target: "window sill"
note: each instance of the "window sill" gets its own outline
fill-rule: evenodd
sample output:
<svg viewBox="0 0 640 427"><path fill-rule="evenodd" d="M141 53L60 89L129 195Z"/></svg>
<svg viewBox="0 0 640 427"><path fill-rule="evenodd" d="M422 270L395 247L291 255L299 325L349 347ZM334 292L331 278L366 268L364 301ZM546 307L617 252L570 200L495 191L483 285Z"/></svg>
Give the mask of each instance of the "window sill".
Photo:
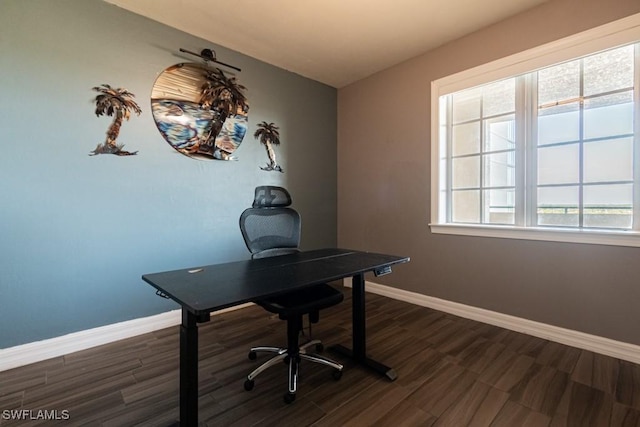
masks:
<svg viewBox="0 0 640 427"><path fill-rule="evenodd" d="M439 234L500 238L557 242L590 244L635 247L640 247L640 232L635 231L613 230L579 230L555 228L544 228L486 225L452 224L429 224L432 233Z"/></svg>

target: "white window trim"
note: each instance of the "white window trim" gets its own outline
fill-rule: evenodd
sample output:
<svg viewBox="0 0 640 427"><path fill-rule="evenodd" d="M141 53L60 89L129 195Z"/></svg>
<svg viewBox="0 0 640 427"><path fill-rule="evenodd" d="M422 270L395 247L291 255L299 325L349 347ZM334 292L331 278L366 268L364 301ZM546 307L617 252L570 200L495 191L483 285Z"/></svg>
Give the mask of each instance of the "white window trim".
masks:
<svg viewBox="0 0 640 427"><path fill-rule="evenodd" d="M439 79L431 82L431 221L429 225L433 233L517 239L640 247L640 232L628 230L612 230L574 229L539 227L500 226L486 224L467 224L447 223L444 217L446 202L446 192L441 192L439 187L441 148L439 133L439 98L444 95L506 78L531 72L538 69L640 40L640 13L580 33ZM640 111L636 111L635 134L640 136ZM635 185L636 194L640 196L640 187ZM635 169L636 173L640 173L640 169ZM637 72L635 80L639 80ZM640 162L636 154L636 162Z"/></svg>

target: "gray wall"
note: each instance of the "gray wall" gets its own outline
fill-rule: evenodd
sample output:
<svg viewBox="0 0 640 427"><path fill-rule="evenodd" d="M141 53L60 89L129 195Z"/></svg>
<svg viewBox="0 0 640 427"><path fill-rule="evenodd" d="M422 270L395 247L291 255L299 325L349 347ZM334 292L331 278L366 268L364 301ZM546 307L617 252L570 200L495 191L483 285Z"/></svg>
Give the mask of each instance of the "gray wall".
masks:
<svg viewBox="0 0 640 427"><path fill-rule="evenodd" d="M249 258L237 226L240 213L251 204L255 185L275 184L288 186L303 217L303 248L311 248L336 245L336 90L146 19L98 0L2 0L0 7L0 302L0 349L81 330L176 309L178 305L155 296L152 288L139 278L146 273ZM243 143L236 152L239 162L193 160L176 152L162 139L152 119L149 98L155 78L169 65L198 59L178 53L181 47L197 52L206 47L215 48L220 59L243 68L238 81L249 89L249 129ZM118 141L131 151L139 150L137 157L87 156L103 140L111 118L95 116L92 87L104 83L132 91L144 112L124 124ZM280 126L282 144L276 150L285 174L261 171L258 166L267 163L265 149L252 137L256 124L264 119Z"/></svg>
<svg viewBox="0 0 640 427"><path fill-rule="evenodd" d="M408 255L413 259L408 265L397 268L394 274L376 279L382 283L402 289L626 342L640 345L640 249L430 234L428 225L430 218L430 81L555 40L639 12L639 0L551 0L531 10L472 34L339 90L338 101L338 246Z"/></svg>

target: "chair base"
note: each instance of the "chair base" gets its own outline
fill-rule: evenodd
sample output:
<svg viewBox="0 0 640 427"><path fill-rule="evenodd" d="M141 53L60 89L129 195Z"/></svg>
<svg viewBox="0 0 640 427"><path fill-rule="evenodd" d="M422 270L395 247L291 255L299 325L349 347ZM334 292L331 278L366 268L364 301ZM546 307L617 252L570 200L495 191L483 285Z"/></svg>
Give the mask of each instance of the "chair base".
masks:
<svg viewBox="0 0 640 427"><path fill-rule="evenodd" d="M311 362L318 363L335 369L333 376L336 380L340 379L342 374L343 365L335 361L318 354L309 352L309 347L315 347L318 351L322 351L322 343L318 340L311 340L298 348L296 354L290 355L287 348L263 346L251 347L248 358L255 361L258 352L271 353L275 353L276 355L262 364L248 375L246 380L244 386L247 391L253 389L254 384L254 380L259 374L275 364L283 361L287 363L289 367L288 390L284 397L285 403L290 403L294 401L297 390L299 364L301 360L307 360Z"/></svg>

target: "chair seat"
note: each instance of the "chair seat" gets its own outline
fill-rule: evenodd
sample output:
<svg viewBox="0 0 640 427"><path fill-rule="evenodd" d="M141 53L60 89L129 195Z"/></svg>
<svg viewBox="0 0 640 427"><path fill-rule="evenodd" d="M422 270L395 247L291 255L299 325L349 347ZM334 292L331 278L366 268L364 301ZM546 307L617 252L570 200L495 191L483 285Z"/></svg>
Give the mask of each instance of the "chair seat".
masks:
<svg viewBox="0 0 640 427"><path fill-rule="evenodd" d="M283 361L288 364L288 391L284 397L285 403L292 403L295 399L298 385L299 367L301 360L309 361L333 368L333 376L337 381L342 375L343 365L326 357L309 352L312 347L321 352L322 342L311 338L311 324L319 322L319 312L323 309L341 303L344 298L344 294L325 283L300 289L292 290L279 295L254 302L270 312L276 314L287 323L287 347L262 346L252 347L248 356L250 360L256 360L257 353L274 353L275 355L255 369L248 375L244 385L245 391L253 390L255 377L266 369ZM251 254L252 259L281 256L299 252L301 221L299 213L291 207L291 196L285 188L274 186L257 186L252 207L243 211L240 217L240 227L245 243ZM302 319L308 315L309 325L309 342L300 345L299 340L300 334L304 331Z"/></svg>
<svg viewBox="0 0 640 427"><path fill-rule="evenodd" d="M298 291L294 291L264 300L259 301L256 303L268 311L280 315L280 318L285 319L289 317L305 315L340 303L344 298L343 293L326 284L321 284Z"/></svg>

